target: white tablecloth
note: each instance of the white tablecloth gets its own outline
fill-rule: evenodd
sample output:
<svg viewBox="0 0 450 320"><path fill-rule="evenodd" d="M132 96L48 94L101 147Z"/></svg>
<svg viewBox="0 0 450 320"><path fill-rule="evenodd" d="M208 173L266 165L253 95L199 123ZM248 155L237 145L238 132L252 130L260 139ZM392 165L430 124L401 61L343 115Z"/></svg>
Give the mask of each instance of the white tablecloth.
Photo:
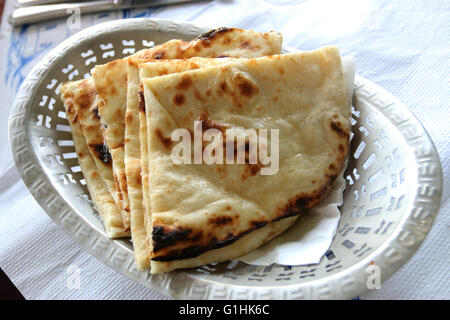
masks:
<svg viewBox="0 0 450 320"><path fill-rule="evenodd" d="M237 1L218 0L153 9L131 10L85 16L82 20L82 27L109 20L130 17L154 17L189 21L201 25L238 27L261 31L276 30L284 33L284 44L301 49L312 49L329 44L338 44L342 54L354 56L357 62L357 73L384 87L403 102L419 119L430 134L438 150L442 162L445 185L441 210L429 235L415 256L392 277L382 284L381 289L363 293L361 299L450 299L450 219L449 182L450 168L449 122L450 116L450 1L408 1L386 0L374 1L278 0ZM78 246L53 223L36 203L23 184L13 164L7 137L7 119L16 91L29 70L42 56L64 39L77 31L67 29L64 19L11 29L5 18L12 9L12 1L7 1L0 33L0 94L2 101L0 105L0 227L0 266L27 299L166 299L168 298L131 281L102 264ZM76 266L80 273L80 287L69 284L73 270L67 266Z"/></svg>

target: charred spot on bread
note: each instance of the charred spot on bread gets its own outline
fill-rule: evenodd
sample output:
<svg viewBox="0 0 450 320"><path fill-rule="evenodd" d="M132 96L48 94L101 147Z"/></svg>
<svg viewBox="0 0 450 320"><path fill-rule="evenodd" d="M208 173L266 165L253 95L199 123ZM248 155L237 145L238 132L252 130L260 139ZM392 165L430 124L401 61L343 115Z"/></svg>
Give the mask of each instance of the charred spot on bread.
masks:
<svg viewBox="0 0 450 320"><path fill-rule="evenodd" d="M156 261L168 261L192 258L196 257L205 252L227 246L242 238L253 231L261 228L267 225L268 221L253 221L249 229L235 234L230 232L226 234L223 238L219 239L215 237L205 237L201 230L197 232L191 228L181 228L179 227L173 230L168 230L162 226L157 226L153 230L152 236L154 248L154 254L151 260ZM182 242L190 244L187 246L181 247L177 247L176 244ZM192 233L194 236L190 237L188 236ZM163 250L167 248L169 250Z"/></svg>
<svg viewBox="0 0 450 320"><path fill-rule="evenodd" d="M177 85L175 87L176 89L181 90L186 90L190 88L193 84L193 81L189 74L184 74L181 78Z"/></svg>
<svg viewBox="0 0 450 320"><path fill-rule="evenodd" d="M224 215L226 216L214 216L208 219L208 223L216 226L220 226L232 223L234 219L232 216Z"/></svg>
<svg viewBox="0 0 450 320"><path fill-rule="evenodd" d="M144 94L143 90L140 90L139 93L139 111L144 112L145 114L146 110Z"/></svg>
<svg viewBox="0 0 450 320"><path fill-rule="evenodd" d="M195 39L198 40L210 40L214 39L217 35L223 34L229 32L233 30L237 30L235 28L221 27L219 28L213 29L209 31L202 34Z"/></svg>
<svg viewBox="0 0 450 320"><path fill-rule="evenodd" d="M108 147L105 142L100 144L96 144L92 145L89 146L93 152L93 154L105 164L111 165L112 163L112 158Z"/></svg>
<svg viewBox="0 0 450 320"><path fill-rule="evenodd" d="M97 120L98 120L102 119L100 118L99 111L98 107L96 107L92 109L94 116Z"/></svg>
<svg viewBox="0 0 450 320"><path fill-rule="evenodd" d="M157 127L154 131L156 135L160 141L163 145L165 147L168 149L170 149L172 145L173 142L172 142L171 138L169 138L165 137L161 130L158 128Z"/></svg>
<svg viewBox="0 0 450 320"><path fill-rule="evenodd" d="M348 128L344 128L342 124L339 122L335 121L331 120L333 121L330 121L330 126L331 130L335 132L338 135L344 138L348 139L349 137L349 132Z"/></svg>
<svg viewBox="0 0 450 320"><path fill-rule="evenodd" d="M186 99L184 95L181 93L178 93L174 94L173 100L174 104L175 104L179 106L183 105Z"/></svg>
<svg viewBox="0 0 450 320"><path fill-rule="evenodd" d="M179 227L172 230L169 230L163 226L153 226L152 234L152 238L154 245L153 252L157 252L162 249L166 247L171 246L178 242L183 242L187 240L189 236L192 232L192 229Z"/></svg>

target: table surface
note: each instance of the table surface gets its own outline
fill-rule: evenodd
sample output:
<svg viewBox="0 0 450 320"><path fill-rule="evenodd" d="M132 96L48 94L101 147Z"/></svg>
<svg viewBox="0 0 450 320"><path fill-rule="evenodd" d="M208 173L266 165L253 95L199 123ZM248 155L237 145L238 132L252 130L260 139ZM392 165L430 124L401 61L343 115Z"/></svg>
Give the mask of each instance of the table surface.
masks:
<svg viewBox="0 0 450 320"><path fill-rule="evenodd" d="M282 32L285 44L295 48L307 50L330 44L338 44L342 54L356 57L357 73L375 82L401 100L422 123L434 141L442 162L444 181L444 189L441 209L430 233L416 254L394 276L383 282L381 288L362 294L360 299L450 299L450 243L449 196L450 154L449 137L450 37L450 1L391 1L276 0L238 1L218 0L149 9L129 10L82 16L80 29L99 23L116 19L140 17L153 17L180 20L213 27L228 26L264 31L275 30ZM12 28L5 17L13 10L13 1L6 1L0 32L0 93L2 100L0 107L0 230L0 266L26 299L170 299L122 276L92 257L69 238L49 219L26 189L14 166L8 143L7 132L8 115L13 103L15 94L31 67L50 50L63 40L80 30L69 28L64 19ZM80 281L74 283L75 275Z"/></svg>

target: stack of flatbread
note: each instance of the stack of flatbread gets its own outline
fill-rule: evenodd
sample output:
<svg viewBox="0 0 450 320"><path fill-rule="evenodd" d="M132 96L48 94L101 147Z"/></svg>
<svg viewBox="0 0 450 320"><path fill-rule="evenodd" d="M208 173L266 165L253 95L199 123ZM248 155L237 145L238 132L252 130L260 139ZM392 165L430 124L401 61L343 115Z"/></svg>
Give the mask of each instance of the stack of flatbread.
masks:
<svg viewBox="0 0 450 320"><path fill-rule="evenodd" d="M89 191L109 238L131 237L138 269L150 268L152 274L234 259L255 249L288 229L303 211L315 205L324 197L343 165L349 149L349 113L340 55L337 47L327 47L309 52L281 54L282 36L277 32L262 33L232 28L220 28L208 32L189 42L173 40L92 69L90 78L62 85L62 95L80 164ZM202 132L212 128L223 139L221 144L215 144L214 153L225 143L228 132L243 132L247 129L277 131L277 141L270 134L259 148L277 153L277 169L270 174L261 174L271 165L266 162L249 163L248 140L234 146L245 148L246 160L240 164L195 162L185 163L174 161L173 152L177 145L172 135L178 128L193 134L198 129ZM202 150L206 149L203 135ZM194 123L201 123L200 129Z"/></svg>

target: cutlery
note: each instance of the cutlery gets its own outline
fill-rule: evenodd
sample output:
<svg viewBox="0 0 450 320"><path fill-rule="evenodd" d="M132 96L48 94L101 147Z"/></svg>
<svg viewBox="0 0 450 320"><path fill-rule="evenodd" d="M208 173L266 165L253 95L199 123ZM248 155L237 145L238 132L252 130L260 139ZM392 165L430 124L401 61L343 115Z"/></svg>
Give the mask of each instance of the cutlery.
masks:
<svg viewBox="0 0 450 320"><path fill-rule="evenodd" d="M80 14L126 9L150 7L199 1L201 0L154 0L150 1L146 0L103 0L101 1L94 1L74 2L64 1L64 3L60 3L37 5L19 7L14 10L8 19L9 23L15 26L27 23L32 23L57 18L69 16L78 10ZM30 3L55 1L49 0L21 0L20 4Z"/></svg>

